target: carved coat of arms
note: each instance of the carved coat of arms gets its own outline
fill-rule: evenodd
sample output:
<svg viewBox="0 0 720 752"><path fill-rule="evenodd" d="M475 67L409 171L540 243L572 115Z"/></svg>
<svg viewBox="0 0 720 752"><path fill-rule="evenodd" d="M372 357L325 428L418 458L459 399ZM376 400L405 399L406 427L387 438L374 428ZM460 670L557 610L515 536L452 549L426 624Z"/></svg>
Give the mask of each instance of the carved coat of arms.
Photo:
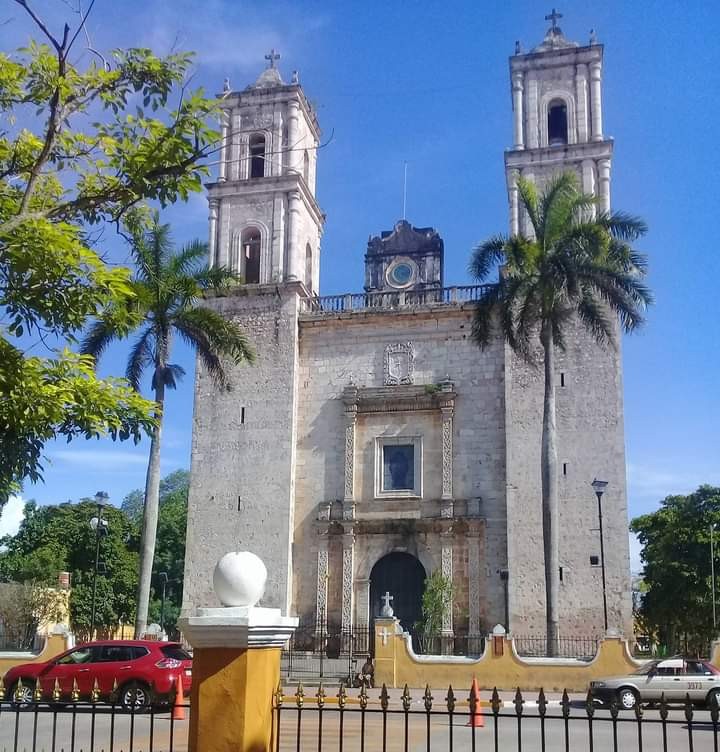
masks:
<svg viewBox="0 0 720 752"><path fill-rule="evenodd" d="M411 342L391 344L386 346L384 356L384 385L413 384L414 355L414 349Z"/></svg>

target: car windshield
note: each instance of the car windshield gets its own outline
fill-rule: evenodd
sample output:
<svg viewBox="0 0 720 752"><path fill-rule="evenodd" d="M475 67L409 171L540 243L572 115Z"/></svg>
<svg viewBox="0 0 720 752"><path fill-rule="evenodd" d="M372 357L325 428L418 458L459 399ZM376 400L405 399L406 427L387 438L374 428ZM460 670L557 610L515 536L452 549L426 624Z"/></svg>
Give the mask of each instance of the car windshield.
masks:
<svg viewBox="0 0 720 752"><path fill-rule="evenodd" d="M646 675L650 673L654 669L658 666L659 661L652 661L637 669L632 675Z"/></svg>

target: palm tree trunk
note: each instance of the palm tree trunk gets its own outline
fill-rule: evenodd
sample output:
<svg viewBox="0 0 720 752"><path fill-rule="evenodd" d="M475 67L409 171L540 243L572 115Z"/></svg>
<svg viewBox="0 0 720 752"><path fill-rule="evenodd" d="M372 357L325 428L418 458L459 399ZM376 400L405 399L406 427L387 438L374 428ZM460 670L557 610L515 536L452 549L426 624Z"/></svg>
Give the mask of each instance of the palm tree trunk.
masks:
<svg viewBox="0 0 720 752"><path fill-rule="evenodd" d="M558 482L557 441L555 395L554 340L550 322L542 324L541 340L544 351L544 397L541 464L542 472L542 499L546 605L547 643L548 655L555 656L558 652L559 559Z"/></svg>
<svg viewBox="0 0 720 752"><path fill-rule="evenodd" d="M140 571L137 595L137 608L135 624L135 639L140 639L145 632L147 627L149 602L156 540L159 509L160 461L161 435L165 386L156 369L156 377L155 400L158 405L156 416L158 423L152 435L146 479L142 529L140 545Z"/></svg>

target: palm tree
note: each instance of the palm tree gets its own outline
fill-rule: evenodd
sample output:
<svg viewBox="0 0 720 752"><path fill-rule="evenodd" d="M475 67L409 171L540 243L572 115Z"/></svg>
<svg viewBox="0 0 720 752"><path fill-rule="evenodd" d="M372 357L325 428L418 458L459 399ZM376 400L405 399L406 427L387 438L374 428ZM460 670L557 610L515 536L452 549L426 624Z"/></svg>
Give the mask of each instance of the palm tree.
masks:
<svg viewBox="0 0 720 752"><path fill-rule="evenodd" d="M131 227L131 251L137 269L131 284L135 295L131 314L139 332L128 357L125 376L137 391L143 374L150 368L155 401L157 425L152 435L146 481L140 551L140 568L135 629L136 638L143 634L146 628L157 527L159 499L161 434L166 389L173 389L185 373L183 368L170 362L173 337L177 335L195 350L202 364L220 386L228 381L223 358L234 364L253 361L254 354L242 330L216 312L199 304L206 291L224 289L239 279L224 268L208 268L205 264L208 254L207 244L197 241L191 242L175 254L168 224L161 224L156 213L149 228ZM97 361L111 342L127 335L127 331L118 329L113 311L109 311L92 324L81 345L82 352L93 356Z"/></svg>
<svg viewBox="0 0 720 752"><path fill-rule="evenodd" d="M544 367L544 400L541 453L542 508L548 653L553 655L557 652L559 569L558 487L557 439L554 377L556 348L563 349L565 332L572 322L579 321L601 345L616 345L617 322L625 332L632 332L642 324L644 310L652 301L652 295L642 280L646 273L646 259L630 246L647 231L644 221L620 212L596 212L596 199L580 192L573 173L565 173L554 178L540 197L533 184L521 178L517 182L521 203L532 228L532 238L521 235L492 237L474 249L469 266L470 275L483 284L499 264L499 281L484 286L474 316L472 336L480 348L486 348L499 331L513 352L533 363L542 355Z"/></svg>

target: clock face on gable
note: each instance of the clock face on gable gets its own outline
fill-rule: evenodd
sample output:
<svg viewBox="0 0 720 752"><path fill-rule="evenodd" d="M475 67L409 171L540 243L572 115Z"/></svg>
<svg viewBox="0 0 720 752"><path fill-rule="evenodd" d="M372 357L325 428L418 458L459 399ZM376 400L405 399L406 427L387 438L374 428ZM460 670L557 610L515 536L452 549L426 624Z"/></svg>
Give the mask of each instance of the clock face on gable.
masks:
<svg viewBox="0 0 720 752"><path fill-rule="evenodd" d="M417 266L411 259L397 259L391 263L386 272L386 279L388 284L392 287L400 289L408 287L417 281Z"/></svg>

